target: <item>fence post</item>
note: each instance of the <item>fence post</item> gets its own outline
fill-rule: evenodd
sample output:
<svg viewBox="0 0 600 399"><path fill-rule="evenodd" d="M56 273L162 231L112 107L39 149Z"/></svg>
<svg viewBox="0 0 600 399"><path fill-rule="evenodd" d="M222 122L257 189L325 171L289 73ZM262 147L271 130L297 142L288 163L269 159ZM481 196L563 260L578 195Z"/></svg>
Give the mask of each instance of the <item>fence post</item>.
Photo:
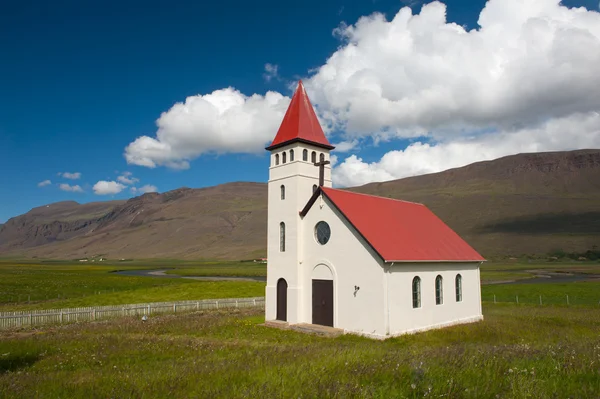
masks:
<svg viewBox="0 0 600 399"><path fill-rule="evenodd" d="M219 309L219 302L217 301L215 301L216 305L216 309Z"/></svg>
<svg viewBox="0 0 600 399"><path fill-rule="evenodd" d="M147 307L147 312L149 316L151 311L151 306L150 303Z"/></svg>
<svg viewBox="0 0 600 399"><path fill-rule="evenodd" d="M254 297L253 301L253 305L256 306L256 300Z"/></svg>
<svg viewBox="0 0 600 399"><path fill-rule="evenodd" d="M62 325L63 321L63 313L61 310L60 315L60 322Z"/></svg>
<svg viewBox="0 0 600 399"><path fill-rule="evenodd" d="M542 297L540 294L539 298L540 302L540 305L542 305Z"/></svg>
<svg viewBox="0 0 600 399"><path fill-rule="evenodd" d="M516 295L516 303L518 304L519 303L518 299L518 295Z"/></svg>
<svg viewBox="0 0 600 399"><path fill-rule="evenodd" d="M30 328L33 324L32 323L32 313L29 313L29 322Z"/></svg>
<svg viewBox="0 0 600 399"><path fill-rule="evenodd" d="M496 296L494 293L494 304L496 304Z"/></svg>
<svg viewBox="0 0 600 399"><path fill-rule="evenodd" d="M566 297L567 305L571 305L569 303L569 297L567 293Z"/></svg>
<svg viewBox="0 0 600 399"><path fill-rule="evenodd" d="M96 320L96 309L93 309L92 315L92 319L95 320Z"/></svg>
<svg viewBox="0 0 600 399"><path fill-rule="evenodd" d="M238 301L236 298L236 308L240 307L238 305Z"/></svg>
<svg viewBox="0 0 600 399"><path fill-rule="evenodd" d="M196 306L197 310L201 309L200 308L200 303L198 302L197 301Z"/></svg>

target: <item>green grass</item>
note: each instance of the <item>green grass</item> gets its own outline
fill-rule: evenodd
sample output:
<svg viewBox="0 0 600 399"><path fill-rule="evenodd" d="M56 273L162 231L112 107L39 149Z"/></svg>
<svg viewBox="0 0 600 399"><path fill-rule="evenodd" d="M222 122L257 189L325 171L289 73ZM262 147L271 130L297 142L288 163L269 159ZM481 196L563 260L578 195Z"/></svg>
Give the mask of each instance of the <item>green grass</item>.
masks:
<svg viewBox="0 0 600 399"><path fill-rule="evenodd" d="M567 294L570 305L596 305L600 310L600 282L574 282L572 283L552 283L530 284L512 284L486 285L482 286L482 301L493 302L495 294L497 302L516 302L517 295L519 303L539 304L541 295L543 304L558 304L567 305Z"/></svg>
<svg viewBox="0 0 600 399"><path fill-rule="evenodd" d="M0 397L80 397L101 398L112 397L295 398L412 398L433 397L456 398L524 398L567 397L588 398L600 396L600 345L597 337L600 326L600 311L592 308L574 308L504 305L486 305L483 322L380 341L352 336L323 338L258 326L263 320L262 311L246 310L228 313L212 312L157 316L144 323L132 318L65 326L45 330L0 334Z"/></svg>
<svg viewBox="0 0 600 399"><path fill-rule="evenodd" d="M118 275L110 272L115 270L132 269L149 269L163 266L159 264L152 267L146 265L97 265L68 263L28 264L17 264L3 261L0 265L0 311L76 307L181 300L260 296L264 296L264 284L251 282L209 282L170 278L159 278Z"/></svg>
<svg viewBox="0 0 600 399"><path fill-rule="evenodd" d="M232 276L247 277L266 276L267 269L267 265L265 264L250 262L204 262L192 267L186 266L182 266L168 271L165 273L183 276Z"/></svg>

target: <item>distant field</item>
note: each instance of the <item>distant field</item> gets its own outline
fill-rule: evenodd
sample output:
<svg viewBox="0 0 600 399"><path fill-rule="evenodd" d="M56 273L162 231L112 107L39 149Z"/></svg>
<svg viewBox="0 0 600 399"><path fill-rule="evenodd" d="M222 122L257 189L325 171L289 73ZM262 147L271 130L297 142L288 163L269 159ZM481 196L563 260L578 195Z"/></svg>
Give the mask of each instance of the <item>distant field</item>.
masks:
<svg viewBox="0 0 600 399"><path fill-rule="evenodd" d="M165 273L184 276L234 276L247 277L266 276L267 272L267 264L249 262L207 262L191 266L180 266Z"/></svg>
<svg viewBox="0 0 600 399"><path fill-rule="evenodd" d="M163 268L164 264L116 265L108 265L67 263L19 264L8 262L0 262L0 311L48 308L57 308L120 304L178 300L264 296L264 284L251 282L207 282L184 279L156 278L118 275L110 272L116 270Z"/></svg>
<svg viewBox="0 0 600 399"><path fill-rule="evenodd" d="M554 283L532 284L516 284L482 285L482 301L493 302L495 294L497 302L516 302L518 297L518 303L539 304L541 295L543 304L548 304L567 305L567 300L569 305L596 305L600 312L600 282L575 282L571 283Z"/></svg>
<svg viewBox="0 0 600 399"><path fill-rule="evenodd" d="M323 338L258 326L264 321L262 311L214 312L152 317L145 324L134 318L66 326L34 332L0 333L0 397L121 397L302 398L402 398L432 397L457 398L594 398L600 396L599 346L600 312L594 308L500 305L484 305L485 321L381 341L351 336Z"/></svg>

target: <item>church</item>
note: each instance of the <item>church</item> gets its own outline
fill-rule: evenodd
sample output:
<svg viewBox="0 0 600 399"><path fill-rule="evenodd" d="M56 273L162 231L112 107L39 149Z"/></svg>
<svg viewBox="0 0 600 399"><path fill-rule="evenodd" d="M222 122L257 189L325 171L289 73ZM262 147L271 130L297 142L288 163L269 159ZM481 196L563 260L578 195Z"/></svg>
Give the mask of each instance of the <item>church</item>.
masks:
<svg viewBox="0 0 600 399"><path fill-rule="evenodd" d="M368 195L332 188L330 153L334 148L326 138L303 86L300 82L274 140L266 149L271 152L268 187L268 252L266 298L266 320L287 325L308 324L334 327L344 332L382 339L398 335L482 320L480 281L480 265L485 259L423 204Z"/></svg>

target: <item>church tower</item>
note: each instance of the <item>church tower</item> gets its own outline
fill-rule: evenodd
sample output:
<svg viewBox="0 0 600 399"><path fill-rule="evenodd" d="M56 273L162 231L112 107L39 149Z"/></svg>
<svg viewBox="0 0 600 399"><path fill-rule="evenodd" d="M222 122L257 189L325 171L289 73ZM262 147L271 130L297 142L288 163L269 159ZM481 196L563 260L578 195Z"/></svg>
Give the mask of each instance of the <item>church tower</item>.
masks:
<svg viewBox="0 0 600 399"><path fill-rule="evenodd" d="M302 222L299 214L319 185L320 168L323 172L322 183L325 187L332 187L330 165L316 166L316 162L326 164L330 159L329 151L334 148L328 141L324 134L301 81L300 81L274 140L266 149L271 152L268 187L268 221L266 309L266 320L277 320L286 321L292 324L299 321L302 290L300 275L302 265L301 252L301 236Z"/></svg>

